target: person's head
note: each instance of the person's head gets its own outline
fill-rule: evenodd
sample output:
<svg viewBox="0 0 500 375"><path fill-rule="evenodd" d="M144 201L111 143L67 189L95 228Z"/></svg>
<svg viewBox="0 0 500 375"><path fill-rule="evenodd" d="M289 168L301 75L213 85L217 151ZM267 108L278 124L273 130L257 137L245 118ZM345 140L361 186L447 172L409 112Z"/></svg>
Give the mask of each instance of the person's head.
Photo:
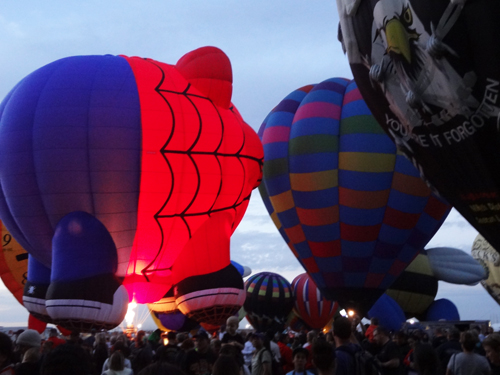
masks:
<svg viewBox="0 0 500 375"><path fill-rule="evenodd" d="M435 350L431 345L423 343L419 343L415 346L414 353L414 358L415 368L419 375L432 375L436 374L440 364L439 359Z"/></svg>
<svg viewBox="0 0 500 375"><path fill-rule="evenodd" d="M195 345L196 349L202 353L206 352L209 348L210 344L210 338L207 332L203 331L199 331L194 337Z"/></svg>
<svg viewBox="0 0 500 375"><path fill-rule="evenodd" d="M395 340L394 340L398 346L402 346L407 344L408 342L408 335L403 331L401 330L397 332L396 333L394 337Z"/></svg>
<svg viewBox="0 0 500 375"><path fill-rule="evenodd" d="M297 372L304 372L307 361L309 355L309 351L307 349L300 347L299 347L294 350L293 351L293 358L294 370Z"/></svg>
<svg viewBox="0 0 500 375"><path fill-rule="evenodd" d="M118 341L111 347L110 352L111 353L115 353L113 352L120 351L126 358L129 354L129 349L124 342L120 341Z"/></svg>
<svg viewBox="0 0 500 375"><path fill-rule="evenodd" d="M145 331L141 330L139 331L138 331L136 336L135 338L135 342L137 346L143 346L145 342L144 340L146 335Z"/></svg>
<svg viewBox="0 0 500 375"><path fill-rule="evenodd" d="M437 337L440 337L444 335L444 330L440 327L436 327L434 331L434 335Z"/></svg>
<svg viewBox="0 0 500 375"><path fill-rule="evenodd" d="M22 360L22 362L36 363L40 360L41 356L40 349L39 347L35 347L28 349L24 354Z"/></svg>
<svg viewBox="0 0 500 375"><path fill-rule="evenodd" d="M317 369L320 375L327 374L334 374L336 365L336 358L335 351L332 345L323 340L316 340L312 346L312 361L314 365Z"/></svg>
<svg viewBox="0 0 500 375"><path fill-rule="evenodd" d="M379 325L374 329L373 334L373 339L375 343L376 344L380 346L384 345L390 338L390 334L388 330L386 328Z"/></svg>
<svg viewBox="0 0 500 375"><path fill-rule="evenodd" d="M448 332L447 336L448 340L453 341L459 341L460 339L460 331L456 328L451 328Z"/></svg>
<svg viewBox="0 0 500 375"><path fill-rule="evenodd" d="M187 333L181 332L182 333L177 333L176 339L179 344L181 344L189 338Z"/></svg>
<svg viewBox="0 0 500 375"><path fill-rule="evenodd" d="M168 363L162 362L158 362L150 365L141 370L137 375L186 375L180 369Z"/></svg>
<svg viewBox="0 0 500 375"><path fill-rule="evenodd" d="M58 335L58 330L55 328L51 328L49 331L49 337L57 337Z"/></svg>
<svg viewBox="0 0 500 375"><path fill-rule="evenodd" d="M109 368L114 371L122 371L124 367L124 357L121 351L116 351L110 356L109 363Z"/></svg>
<svg viewBox="0 0 500 375"><path fill-rule="evenodd" d="M11 338L6 334L2 332L0 332L0 368L2 368L9 364L11 362L14 348L13 349L13 344Z"/></svg>
<svg viewBox="0 0 500 375"><path fill-rule="evenodd" d="M351 323L353 327L354 328L358 327L357 326L361 321L361 319L359 315L358 314L354 314L350 319L351 321Z"/></svg>
<svg viewBox="0 0 500 375"><path fill-rule="evenodd" d="M31 348L41 348L41 337L39 333L35 330L31 329L27 329L17 337L16 343L19 347L19 351L24 355L27 350Z"/></svg>
<svg viewBox="0 0 500 375"><path fill-rule="evenodd" d="M408 339L408 344L409 344L411 348L413 348L422 341L422 336L418 330L411 333Z"/></svg>
<svg viewBox="0 0 500 375"><path fill-rule="evenodd" d="M312 330L307 333L307 342L311 344L313 343L318 336L318 332L314 330Z"/></svg>
<svg viewBox="0 0 500 375"><path fill-rule="evenodd" d="M96 345L101 345L106 344L106 337L105 333L101 332L100 332L96 334L96 342L95 340Z"/></svg>
<svg viewBox="0 0 500 375"><path fill-rule="evenodd" d="M43 354L45 354L49 352L54 349L54 342L52 341L47 340L42 344L42 348L41 350Z"/></svg>
<svg viewBox="0 0 500 375"><path fill-rule="evenodd" d="M168 331L166 335L168 342L169 345L176 345L177 343L177 333L176 333L172 331Z"/></svg>
<svg viewBox="0 0 500 375"><path fill-rule="evenodd" d="M179 348L184 351L188 351L189 350L194 349L195 345L195 343L190 339L186 339L180 344Z"/></svg>
<svg viewBox="0 0 500 375"><path fill-rule="evenodd" d="M251 335L250 340L252 344L256 349L256 350L260 350L263 347L265 338L263 334L258 332L256 332Z"/></svg>
<svg viewBox="0 0 500 375"><path fill-rule="evenodd" d="M87 375L91 373L91 362L86 352L81 346L68 344L62 344L47 354L42 364L40 374L43 375Z"/></svg>
<svg viewBox="0 0 500 375"><path fill-rule="evenodd" d="M241 352L236 346L232 345L226 345L222 346L219 352L219 356L230 356L236 359Z"/></svg>
<svg viewBox="0 0 500 375"><path fill-rule="evenodd" d="M212 375L240 375L240 370L239 366L234 357L230 356L219 356L215 362L212 371Z"/></svg>
<svg viewBox="0 0 500 375"><path fill-rule="evenodd" d="M500 365L500 333L491 333L483 340L482 344L485 351L486 356L492 364L496 365Z"/></svg>
<svg viewBox="0 0 500 375"><path fill-rule="evenodd" d="M232 316L228 318L226 322L226 331L231 335L235 335L236 333L236 331L239 325L239 321L238 317L234 316Z"/></svg>
<svg viewBox="0 0 500 375"><path fill-rule="evenodd" d="M188 350L186 353L185 361L184 365L184 369L187 375L198 375L198 374L200 370L200 358L199 353L195 350Z"/></svg>
<svg viewBox="0 0 500 375"><path fill-rule="evenodd" d="M334 336L343 341L348 340L349 340L351 336L352 328L351 323L348 318L340 316L334 320L333 327L333 332Z"/></svg>
<svg viewBox="0 0 500 375"><path fill-rule="evenodd" d="M216 355L220 352L221 348L222 345L220 340L218 339L212 339L210 342L210 346L212 350L213 350Z"/></svg>
<svg viewBox="0 0 500 375"><path fill-rule="evenodd" d="M373 317L372 319L371 317L370 323L371 325L378 326L379 324L379 319L377 317Z"/></svg>
<svg viewBox="0 0 500 375"><path fill-rule="evenodd" d="M290 342L290 337L288 333L281 333L279 336L279 342L280 342L286 345Z"/></svg>
<svg viewBox="0 0 500 375"><path fill-rule="evenodd" d="M468 352L472 352L474 349L478 340L477 333L474 331L469 330L469 331L462 332L460 336L460 342L464 351Z"/></svg>
<svg viewBox="0 0 500 375"><path fill-rule="evenodd" d="M67 341L69 343L76 344L80 344L80 331L74 330L75 331L71 331L69 338Z"/></svg>

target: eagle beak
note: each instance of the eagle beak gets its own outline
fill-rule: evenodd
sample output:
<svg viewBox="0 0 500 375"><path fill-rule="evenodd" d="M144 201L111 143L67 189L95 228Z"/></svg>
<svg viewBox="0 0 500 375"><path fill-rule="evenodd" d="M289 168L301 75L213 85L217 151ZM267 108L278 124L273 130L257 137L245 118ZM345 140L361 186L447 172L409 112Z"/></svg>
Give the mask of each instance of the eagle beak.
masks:
<svg viewBox="0 0 500 375"><path fill-rule="evenodd" d="M390 53L392 52L403 56L410 65L411 63L411 56L409 39L408 34L401 22L397 19L393 17L386 25L385 30L387 45L386 51Z"/></svg>

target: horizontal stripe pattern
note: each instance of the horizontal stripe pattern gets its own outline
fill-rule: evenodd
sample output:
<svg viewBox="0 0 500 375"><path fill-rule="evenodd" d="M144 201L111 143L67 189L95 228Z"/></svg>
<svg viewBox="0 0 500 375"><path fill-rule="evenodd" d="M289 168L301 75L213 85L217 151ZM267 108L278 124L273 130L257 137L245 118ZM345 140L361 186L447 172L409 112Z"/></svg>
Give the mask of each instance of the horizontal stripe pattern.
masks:
<svg viewBox="0 0 500 375"><path fill-rule="evenodd" d="M291 92L266 118L259 131L265 153L264 176L260 191L267 209L285 241L321 291L330 296L335 294L335 288L365 288L379 294L391 285L435 233L449 212L450 206L432 194L411 162L398 152L394 144L375 120L364 102L354 81L334 78Z"/></svg>

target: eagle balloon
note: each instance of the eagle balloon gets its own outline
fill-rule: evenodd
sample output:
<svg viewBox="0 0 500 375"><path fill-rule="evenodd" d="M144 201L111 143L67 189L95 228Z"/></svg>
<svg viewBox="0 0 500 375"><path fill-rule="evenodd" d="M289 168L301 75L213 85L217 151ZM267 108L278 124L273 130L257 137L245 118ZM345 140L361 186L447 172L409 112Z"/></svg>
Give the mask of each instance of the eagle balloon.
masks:
<svg viewBox="0 0 500 375"><path fill-rule="evenodd" d="M500 5L499 1L428 1L406 0L337 0L341 26L339 36L346 51L353 75L366 102L378 122L393 139L399 148L418 168L427 181L449 202L496 248L500 248L500 137L500 50L498 40Z"/></svg>
<svg viewBox="0 0 500 375"><path fill-rule="evenodd" d="M256 133L244 121L232 103L232 72L229 58L217 47L203 47L185 55L174 65L137 57L115 56L77 56L65 58L46 65L26 77L9 93L0 106L0 216L11 234L38 262L51 269L52 277L63 272L53 267L73 267L55 259L54 241L59 223L66 215L78 212L86 213L98 220L109 234L117 253L116 276L123 278L129 297L140 303L151 303L161 299L173 285L183 292L185 311L222 308L237 312L243 303L245 295L240 274L230 263L229 238L243 217L252 191L260 182L263 159L262 146ZM65 228L70 236L61 238L62 245L79 240L70 220ZM192 304L202 295L218 295L205 304ZM78 278L100 276L81 268ZM66 271L65 282L71 279L70 271Z"/></svg>

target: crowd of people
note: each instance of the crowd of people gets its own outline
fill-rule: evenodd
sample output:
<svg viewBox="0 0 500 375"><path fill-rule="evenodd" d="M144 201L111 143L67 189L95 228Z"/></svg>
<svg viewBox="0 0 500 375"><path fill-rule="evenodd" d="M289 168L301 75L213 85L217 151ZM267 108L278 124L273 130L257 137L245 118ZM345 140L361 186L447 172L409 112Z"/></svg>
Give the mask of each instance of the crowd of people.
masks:
<svg viewBox="0 0 500 375"><path fill-rule="evenodd" d="M149 335L140 330L132 337L120 332L93 332L85 338L77 331L63 339L55 327L51 329L46 340L36 331L29 329L11 336L0 332L0 375L195 375L351 375L362 374L371 375L465 375L500 374L500 334L490 331L484 334L479 328L461 332L454 328L447 330L437 327L433 333L412 328L390 333L373 318L370 325L362 325L357 317L352 318L342 317L335 319L332 330L326 333L314 331L296 333L284 332L251 332L244 337L238 331L238 318L232 317L227 320L224 332L211 335L200 329L196 334L154 331Z"/></svg>

